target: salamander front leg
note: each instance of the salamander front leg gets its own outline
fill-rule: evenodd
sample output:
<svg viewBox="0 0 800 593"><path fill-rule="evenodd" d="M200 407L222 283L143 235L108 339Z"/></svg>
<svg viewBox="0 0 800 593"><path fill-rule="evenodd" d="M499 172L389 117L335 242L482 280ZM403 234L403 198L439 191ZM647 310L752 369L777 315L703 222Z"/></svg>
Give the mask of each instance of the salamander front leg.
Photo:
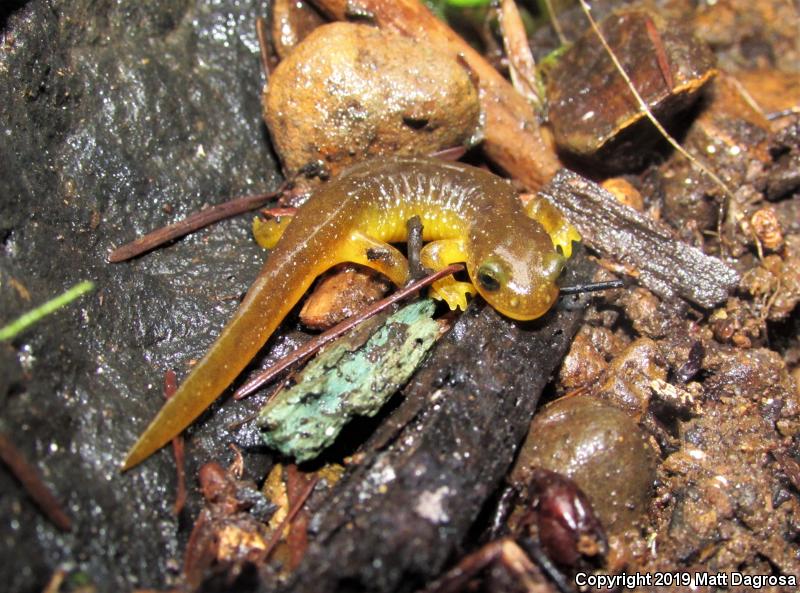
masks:
<svg viewBox="0 0 800 593"><path fill-rule="evenodd" d="M560 211L544 198L535 195L525 206L525 210L528 216L541 224L550 237L555 248L559 249L566 258L570 258L572 251L572 242L581 240L580 234L567 220Z"/></svg>
<svg viewBox="0 0 800 593"><path fill-rule="evenodd" d="M390 244L370 237L357 231L352 233L351 237L338 255L341 262L352 262L369 267L385 275L397 286L402 286L408 278L408 262L402 253Z"/></svg>
<svg viewBox="0 0 800 593"><path fill-rule="evenodd" d="M431 242L424 246L420 254L421 264L436 271L452 264L466 261L466 251L463 239L444 239ZM450 275L433 283L431 287L431 296L438 299L444 299L452 311L458 308L466 311L467 303L467 295L474 296L477 292L473 285L468 282L457 281Z"/></svg>

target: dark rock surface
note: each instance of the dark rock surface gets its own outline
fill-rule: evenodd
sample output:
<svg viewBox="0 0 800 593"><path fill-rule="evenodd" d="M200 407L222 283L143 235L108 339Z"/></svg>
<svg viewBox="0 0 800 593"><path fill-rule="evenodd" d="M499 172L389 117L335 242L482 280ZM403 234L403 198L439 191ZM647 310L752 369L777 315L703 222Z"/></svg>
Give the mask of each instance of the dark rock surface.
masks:
<svg viewBox="0 0 800 593"><path fill-rule="evenodd" d="M127 475L116 470L125 452L162 403L161 384L164 371L173 366L183 377L189 360L200 357L237 304L237 296L248 287L263 257L249 236L247 216L220 224L127 264L109 265L105 260L109 248L227 196L264 191L277 186L277 176L260 115L259 96L262 83L254 21L267 10L267 1L166 1L145 4L134 0L51 2L33 0L9 16L0 35L0 325L84 279L95 280L96 291L42 321L0 349L0 426L36 466L74 520L73 532L64 534L46 521L3 466L0 471L0 580L7 591L40 591L55 568L64 562L84 573L102 592L164 586L179 565L178 521L171 515L175 480L171 456L163 452ZM212 413L197 430L189 456L200 462L230 434ZM244 406L226 413L225 424L247 413ZM12 278L29 290L30 301L13 285Z"/></svg>

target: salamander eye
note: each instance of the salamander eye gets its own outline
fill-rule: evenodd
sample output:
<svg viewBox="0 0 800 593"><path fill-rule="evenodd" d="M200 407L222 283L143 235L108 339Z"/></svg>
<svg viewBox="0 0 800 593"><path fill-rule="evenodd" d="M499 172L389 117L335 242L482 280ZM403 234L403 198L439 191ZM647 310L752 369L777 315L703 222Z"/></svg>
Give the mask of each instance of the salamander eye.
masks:
<svg viewBox="0 0 800 593"><path fill-rule="evenodd" d="M477 280L483 289L489 292L494 292L500 289L501 285L505 282L505 274L502 268L497 262L487 261L480 266L477 271Z"/></svg>

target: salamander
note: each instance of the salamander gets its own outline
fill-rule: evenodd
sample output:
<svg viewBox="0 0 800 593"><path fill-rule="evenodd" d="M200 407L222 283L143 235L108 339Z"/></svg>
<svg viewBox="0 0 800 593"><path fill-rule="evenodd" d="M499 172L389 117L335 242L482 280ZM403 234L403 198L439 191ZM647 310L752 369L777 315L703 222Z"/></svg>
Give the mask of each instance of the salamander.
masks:
<svg viewBox="0 0 800 593"><path fill-rule="evenodd" d="M241 305L212 346L129 451L122 470L133 467L169 442L196 419L234 380L259 351L319 274L344 261L362 264L383 273L398 287L408 280L408 264L402 253L392 245L406 240L406 222L415 215L422 220L424 246L420 255L423 266L436 270L457 262L465 262L470 283L449 276L432 284L432 296L445 300L452 309L466 309L468 295L480 294L496 311L516 320L531 320L548 312L558 296L557 279L571 251L572 241L581 240L576 230L545 199L533 199L524 207L511 183L483 169L426 158L407 157L364 162L318 189L287 225L280 225L281 235Z"/></svg>

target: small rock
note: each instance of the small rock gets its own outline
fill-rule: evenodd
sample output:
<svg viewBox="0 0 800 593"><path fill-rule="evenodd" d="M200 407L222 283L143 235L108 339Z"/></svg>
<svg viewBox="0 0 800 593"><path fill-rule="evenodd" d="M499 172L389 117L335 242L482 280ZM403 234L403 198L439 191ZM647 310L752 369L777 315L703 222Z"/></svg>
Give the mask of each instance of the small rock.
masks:
<svg viewBox="0 0 800 593"><path fill-rule="evenodd" d="M535 416L529 434L511 476L512 483L526 483L532 467L541 467L571 477L589 498L595 511L609 533L621 533L641 523L648 510L655 477L658 454L645 434L631 417L622 411L591 397L575 396L560 399L545 407Z"/></svg>
<svg viewBox="0 0 800 593"><path fill-rule="evenodd" d="M474 143L479 135L481 121L478 94L467 70L454 59L426 45L413 42L405 37L364 25L332 23L315 29L273 72L263 99L264 117L287 174L291 176L309 168L324 171L320 176L335 175L351 164L374 156L392 154L416 155L427 154L446 148Z"/></svg>
<svg viewBox="0 0 800 593"><path fill-rule="evenodd" d="M392 285L384 276L367 268L351 264L347 264L338 268L322 278L306 301L299 314L301 322L308 328L320 330L328 329L343 320L360 312L371 304L381 299Z"/></svg>

